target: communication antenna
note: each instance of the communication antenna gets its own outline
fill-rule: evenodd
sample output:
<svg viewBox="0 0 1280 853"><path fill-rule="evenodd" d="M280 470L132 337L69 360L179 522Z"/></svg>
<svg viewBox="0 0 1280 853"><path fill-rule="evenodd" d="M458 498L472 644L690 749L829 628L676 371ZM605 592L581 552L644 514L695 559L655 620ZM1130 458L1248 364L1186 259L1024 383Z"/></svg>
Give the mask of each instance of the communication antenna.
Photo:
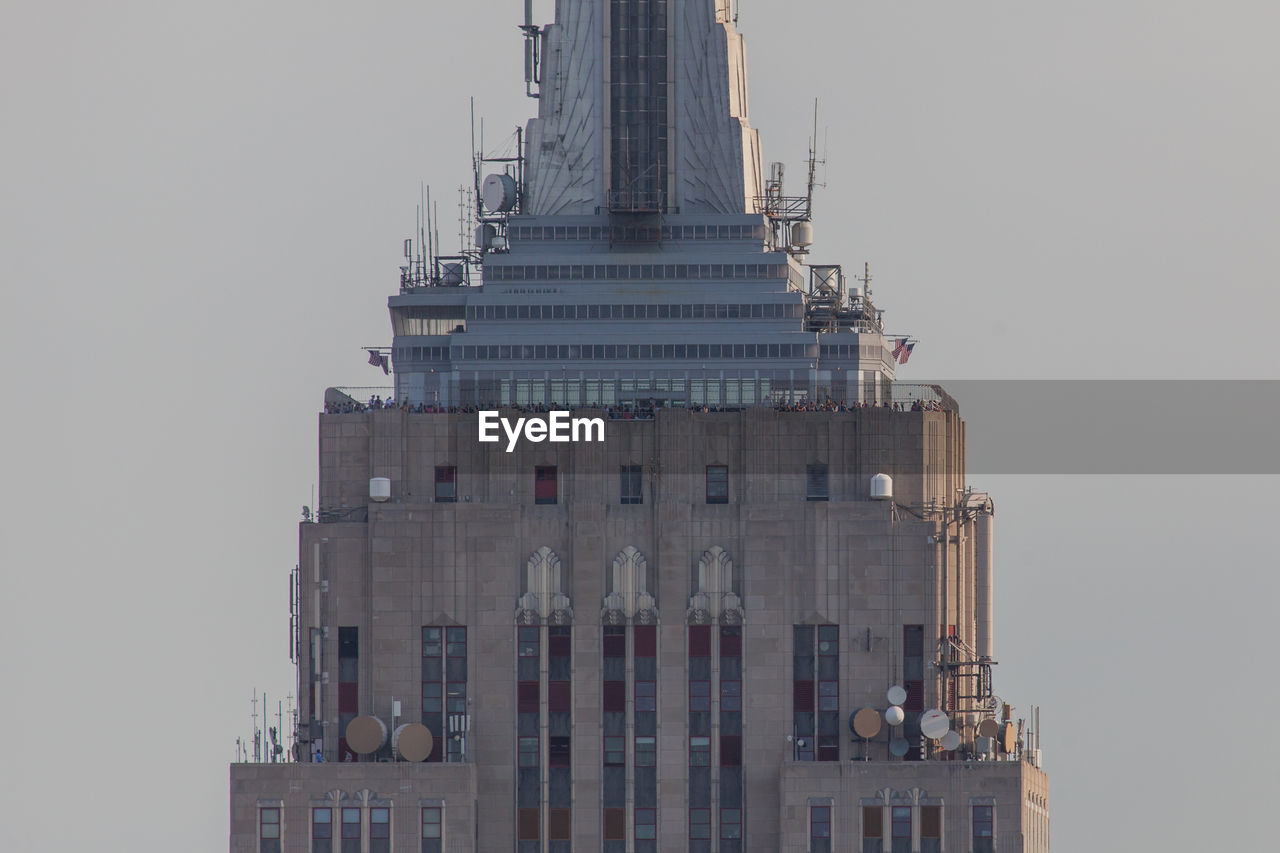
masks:
<svg viewBox="0 0 1280 853"><path fill-rule="evenodd" d="M906 690L901 685L893 685L888 690L886 696L891 705L901 705L906 702L907 696Z"/></svg>
<svg viewBox="0 0 1280 853"><path fill-rule="evenodd" d="M930 739L940 739L950 731L950 722L945 713L937 709L930 709L922 714L920 721L920 728L921 734Z"/></svg>
<svg viewBox="0 0 1280 853"><path fill-rule="evenodd" d="M524 36L524 68L526 87L526 95L531 98L540 98L540 93L534 90L534 85L541 86L539 71L540 61L539 53L540 37L539 28L533 22L533 0L525 0L525 11L524 24L519 27Z"/></svg>

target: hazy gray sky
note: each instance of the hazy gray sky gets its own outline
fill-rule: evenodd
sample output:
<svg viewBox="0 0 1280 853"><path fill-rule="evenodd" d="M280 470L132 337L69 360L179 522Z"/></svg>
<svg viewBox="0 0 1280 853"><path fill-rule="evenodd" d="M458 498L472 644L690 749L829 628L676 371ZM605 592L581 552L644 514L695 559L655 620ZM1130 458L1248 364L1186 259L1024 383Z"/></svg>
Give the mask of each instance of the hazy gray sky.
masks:
<svg viewBox="0 0 1280 853"><path fill-rule="evenodd" d="M227 770L236 736L247 734L252 689L280 698L294 686L287 656L287 573L297 560L295 525L316 476L316 416L325 386L379 384L358 348L391 342L385 308L423 179L451 213L468 170L468 98L474 94L490 142L501 139L534 110L523 94L518 2L60 2L4 3L0 39L0 322L10 391L3 434L4 508L0 730L7 734L0 798L0 849L226 850ZM902 378L1277 378L1280 152L1280 6L1260 1L1092 0L1071 3L743 0L753 124L762 131L766 160L784 160L798 182L817 96L826 158L812 261L870 264L890 329L922 340ZM1266 849L1280 747L1261 730L1280 702L1271 649L1275 597L1275 477L1003 477L974 480L996 496L998 691L1020 705L1041 704L1055 846L1066 851Z"/></svg>

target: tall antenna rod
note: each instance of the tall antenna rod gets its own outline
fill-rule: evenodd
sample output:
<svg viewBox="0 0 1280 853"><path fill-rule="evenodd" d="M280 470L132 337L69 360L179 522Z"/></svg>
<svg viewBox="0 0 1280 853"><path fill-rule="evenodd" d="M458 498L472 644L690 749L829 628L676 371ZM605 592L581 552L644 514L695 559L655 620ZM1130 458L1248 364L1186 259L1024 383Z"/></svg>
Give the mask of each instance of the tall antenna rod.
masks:
<svg viewBox="0 0 1280 853"><path fill-rule="evenodd" d="M430 188L426 187L425 205L427 244L427 257L425 263L430 265L430 273L425 276L428 284L432 284L434 280L435 246L433 239L433 234L431 216L431 205Z"/></svg>
<svg viewBox="0 0 1280 853"><path fill-rule="evenodd" d="M807 206L811 216L812 212L813 191L815 186L817 133L818 121L818 99L815 97L814 112L813 136L811 138L809 153L807 193Z"/></svg>

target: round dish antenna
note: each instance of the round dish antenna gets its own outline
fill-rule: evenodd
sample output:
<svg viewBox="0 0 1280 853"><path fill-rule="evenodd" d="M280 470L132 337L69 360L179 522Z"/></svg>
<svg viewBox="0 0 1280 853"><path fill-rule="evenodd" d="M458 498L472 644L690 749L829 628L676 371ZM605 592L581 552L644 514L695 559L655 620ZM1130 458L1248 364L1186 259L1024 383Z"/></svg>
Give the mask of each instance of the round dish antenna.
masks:
<svg viewBox="0 0 1280 853"><path fill-rule="evenodd" d="M904 687L897 685L893 685L888 690L886 695L889 703L892 705L901 705L905 703L908 695Z"/></svg>
<svg viewBox="0 0 1280 853"><path fill-rule="evenodd" d="M393 733L392 740L393 752L408 761L413 762L425 762L433 750L434 738L430 730L425 726L419 723L408 723L397 727Z"/></svg>
<svg viewBox="0 0 1280 853"><path fill-rule="evenodd" d="M920 720L920 728L922 735L931 739L938 739L945 735L950 729L950 723L945 713L937 709L932 709L923 713Z"/></svg>
<svg viewBox="0 0 1280 853"><path fill-rule="evenodd" d="M902 725L905 719L905 712L899 705L892 705L884 713L885 720L889 725L894 727Z"/></svg>
<svg viewBox="0 0 1280 853"><path fill-rule="evenodd" d="M993 718L986 718L979 723L977 729L977 736L987 738L996 738L999 732L999 723Z"/></svg>
<svg viewBox="0 0 1280 853"><path fill-rule="evenodd" d="M850 727L857 736L868 740L874 737L880 732L882 724L879 712L873 708L862 708L850 717Z"/></svg>
<svg viewBox="0 0 1280 853"><path fill-rule="evenodd" d="M961 743L960 735L954 731L948 731L940 740L940 744L943 749L949 751L957 749Z"/></svg>
<svg viewBox="0 0 1280 853"><path fill-rule="evenodd" d="M348 724L345 734L348 747L358 754L365 755L374 753L386 743L388 735L387 726L380 718L372 716L358 716Z"/></svg>
<svg viewBox="0 0 1280 853"><path fill-rule="evenodd" d="M896 757L904 757L909 750L909 744L907 740L902 738L894 738L890 740L889 748L890 754Z"/></svg>

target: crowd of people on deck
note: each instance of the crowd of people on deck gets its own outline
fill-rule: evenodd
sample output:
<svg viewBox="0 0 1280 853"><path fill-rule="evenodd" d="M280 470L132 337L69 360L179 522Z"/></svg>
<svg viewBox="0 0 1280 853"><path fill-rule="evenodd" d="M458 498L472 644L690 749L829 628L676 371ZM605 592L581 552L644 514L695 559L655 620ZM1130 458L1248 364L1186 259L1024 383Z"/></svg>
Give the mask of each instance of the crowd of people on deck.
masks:
<svg viewBox="0 0 1280 853"><path fill-rule="evenodd" d="M413 404L373 395L366 404L350 398L340 401L326 401L324 408L324 414L339 414L360 413L388 409L411 413L434 413L463 414L474 413L484 409L500 409L533 414L564 410L564 406L551 404L443 406L425 402ZM821 401L778 402L772 407L778 412L838 412L874 408L886 408L896 411L945 411L947 406L938 401L920 400L874 403L837 401L827 398ZM607 406L589 405L575 408L594 409L605 409L607 417L612 420L653 419L655 412L655 406L631 405L613 405ZM667 408L682 408L697 412L733 412L747 407L698 404L674 404Z"/></svg>

